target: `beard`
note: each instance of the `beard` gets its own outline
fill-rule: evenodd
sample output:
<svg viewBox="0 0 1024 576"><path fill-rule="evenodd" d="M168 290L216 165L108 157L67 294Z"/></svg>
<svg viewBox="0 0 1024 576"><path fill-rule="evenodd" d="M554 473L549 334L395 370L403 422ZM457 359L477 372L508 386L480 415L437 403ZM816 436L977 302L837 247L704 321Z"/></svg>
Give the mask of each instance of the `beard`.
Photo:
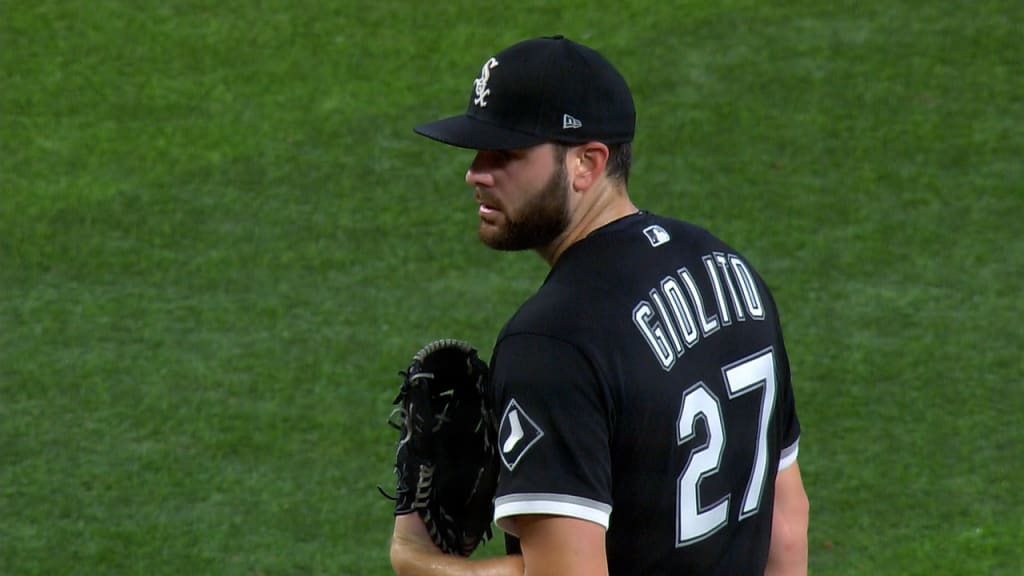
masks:
<svg viewBox="0 0 1024 576"><path fill-rule="evenodd" d="M563 162L559 162L558 167L540 191L521 206L515 215L506 213L506 223L504 228L488 233L482 226L479 231L479 239L492 249L507 251L516 251L536 249L549 245L565 231L568 226L570 218L569 213L567 172Z"/></svg>

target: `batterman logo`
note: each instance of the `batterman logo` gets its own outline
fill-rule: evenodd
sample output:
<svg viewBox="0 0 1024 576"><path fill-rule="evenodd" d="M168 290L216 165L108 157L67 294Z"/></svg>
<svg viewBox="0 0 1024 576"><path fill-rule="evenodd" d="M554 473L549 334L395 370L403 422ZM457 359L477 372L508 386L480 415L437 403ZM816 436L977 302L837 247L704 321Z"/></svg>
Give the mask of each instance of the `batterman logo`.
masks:
<svg viewBox="0 0 1024 576"><path fill-rule="evenodd" d="M499 65L498 61L492 57L485 62L482 68L480 77L474 80L474 89L475 97L473 101L476 105L484 109L487 105L487 98L491 92L487 85L490 78L490 71Z"/></svg>
<svg viewBox="0 0 1024 576"><path fill-rule="evenodd" d="M545 434L513 399L506 408L499 427L499 441L501 458L508 470L513 470L527 451Z"/></svg>
<svg viewBox="0 0 1024 576"><path fill-rule="evenodd" d="M643 231L652 247L656 247L668 243L671 239L670 235L661 226L653 225L644 229Z"/></svg>

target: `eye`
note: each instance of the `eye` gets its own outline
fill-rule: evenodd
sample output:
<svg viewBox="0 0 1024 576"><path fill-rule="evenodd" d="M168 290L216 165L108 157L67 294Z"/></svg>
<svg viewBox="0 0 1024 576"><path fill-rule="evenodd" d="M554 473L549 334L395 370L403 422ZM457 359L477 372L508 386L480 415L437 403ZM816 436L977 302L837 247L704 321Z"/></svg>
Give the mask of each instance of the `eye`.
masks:
<svg viewBox="0 0 1024 576"><path fill-rule="evenodd" d="M525 149L510 149L506 150L503 150L504 158L509 161L521 159L527 156L529 150Z"/></svg>
<svg viewBox="0 0 1024 576"><path fill-rule="evenodd" d="M483 152L490 163L496 166L504 166L522 159L525 155L525 151L518 149L505 149L501 150L487 150Z"/></svg>
<svg viewBox="0 0 1024 576"><path fill-rule="evenodd" d="M492 164L497 165L503 165L509 163L514 159L514 153L510 150L487 150L486 154Z"/></svg>

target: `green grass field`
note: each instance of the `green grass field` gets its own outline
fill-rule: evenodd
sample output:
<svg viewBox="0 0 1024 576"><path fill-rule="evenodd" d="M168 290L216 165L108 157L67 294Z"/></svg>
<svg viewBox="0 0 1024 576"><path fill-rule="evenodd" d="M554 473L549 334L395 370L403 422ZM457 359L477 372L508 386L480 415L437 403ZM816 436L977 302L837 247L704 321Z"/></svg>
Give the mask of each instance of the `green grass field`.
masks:
<svg viewBox="0 0 1024 576"><path fill-rule="evenodd" d="M617 7L534 1L491 7L475 2L114 1L0 0L0 575L389 575L390 504L374 488L391 482L392 432L384 423L398 383L396 372L423 343L439 336L461 336L488 351L504 320L541 282L547 269L536 255L491 253L475 239L475 206L461 178L471 156L413 135L413 124L463 110L481 61L520 38L560 32L601 49L634 86L639 118L631 192L641 207L709 227L750 257L771 285L782 310L803 428L801 465L812 502L810 573L818 575L1024 575L1024 299L1024 76L1020 67L1024 5L1020 0L882 0L815 2L807 0L635 1Z"/></svg>

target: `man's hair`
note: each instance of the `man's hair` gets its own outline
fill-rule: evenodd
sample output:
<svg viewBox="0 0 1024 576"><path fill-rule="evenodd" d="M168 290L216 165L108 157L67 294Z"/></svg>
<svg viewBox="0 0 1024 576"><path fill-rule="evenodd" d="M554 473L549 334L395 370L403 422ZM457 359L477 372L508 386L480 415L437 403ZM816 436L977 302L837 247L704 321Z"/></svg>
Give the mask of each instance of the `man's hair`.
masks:
<svg viewBox="0 0 1024 576"><path fill-rule="evenodd" d="M628 185L628 181L632 162L631 146L630 142L613 144L606 144L609 151L609 156L606 164L605 171L606 175L610 178L619 180L624 185ZM579 144L558 142L554 142L556 161L564 161L569 149Z"/></svg>
<svg viewBox="0 0 1024 576"><path fill-rule="evenodd" d="M632 162L631 145L630 141L625 143L613 144L608 145L609 151L609 157L606 166L606 173L608 177L620 180L623 185L627 186Z"/></svg>

